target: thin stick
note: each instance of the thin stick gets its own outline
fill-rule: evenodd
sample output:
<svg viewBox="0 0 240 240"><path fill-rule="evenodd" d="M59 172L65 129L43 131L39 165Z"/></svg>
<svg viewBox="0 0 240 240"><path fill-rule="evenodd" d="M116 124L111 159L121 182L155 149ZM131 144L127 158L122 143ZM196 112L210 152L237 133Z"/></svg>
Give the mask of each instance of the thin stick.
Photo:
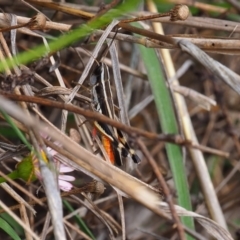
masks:
<svg viewBox="0 0 240 240"><path fill-rule="evenodd" d="M147 149L146 147L141 140L138 139L137 142L139 145L143 153L147 159L151 166L161 186L166 197L166 200L169 205L170 211L171 211L172 217L175 222L176 223L180 239L184 240L185 239L184 230L179 218L174 207L173 200L172 202L172 197L165 181L160 171L158 166Z"/></svg>
<svg viewBox="0 0 240 240"><path fill-rule="evenodd" d="M133 137L135 137L138 135L154 140L160 141L164 141L177 144L186 146L202 150L202 151L216 154L220 156L228 157L229 153L203 146L198 144L192 143L188 140L185 140L181 135L163 134L158 134L139 129L134 127L130 127L96 112L90 111L73 105L50 100L36 97L28 96L21 95L21 96L8 93L0 91L2 95L16 101L22 101L36 103L48 106L67 110L84 116L90 120L95 120L106 123L119 129L127 133Z"/></svg>

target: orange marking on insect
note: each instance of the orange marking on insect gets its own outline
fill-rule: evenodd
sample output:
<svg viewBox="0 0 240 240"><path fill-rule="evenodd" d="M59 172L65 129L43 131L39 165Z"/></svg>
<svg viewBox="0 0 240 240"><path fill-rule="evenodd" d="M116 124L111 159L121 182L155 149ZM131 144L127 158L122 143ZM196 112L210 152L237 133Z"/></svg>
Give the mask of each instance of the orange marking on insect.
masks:
<svg viewBox="0 0 240 240"><path fill-rule="evenodd" d="M92 131L92 136L94 140L97 135L97 131L98 131L96 127L94 127Z"/></svg>
<svg viewBox="0 0 240 240"><path fill-rule="evenodd" d="M111 140L108 140L110 139L103 135L101 136L103 145L106 152L109 157L110 160L112 164L115 164L115 160L113 148Z"/></svg>

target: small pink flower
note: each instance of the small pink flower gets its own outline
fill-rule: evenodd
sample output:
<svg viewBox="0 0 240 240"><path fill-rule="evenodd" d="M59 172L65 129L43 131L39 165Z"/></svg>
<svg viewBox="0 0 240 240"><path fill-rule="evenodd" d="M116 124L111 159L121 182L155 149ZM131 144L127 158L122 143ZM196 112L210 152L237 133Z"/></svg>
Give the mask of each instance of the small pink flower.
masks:
<svg viewBox="0 0 240 240"><path fill-rule="evenodd" d="M74 171L74 169L61 163L60 162L59 171L58 180L59 188L63 191L69 191L71 190L73 186L70 182L74 181L75 179L75 177L68 175L61 174L64 173L70 172ZM47 149L49 154L52 156L54 161L57 162L58 162L58 158L59 158L62 156L54 150L49 147Z"/></svg>
<svg viewBox="0 0 240 240"><path fill-rule="evenodd" d="M71 183L68 182L76 180L75 179L75 177L67 175L59 175L58 177L58 181L59 187L61 190L66 192L71 190L73 186Z"/></svg>
<svg viewBox="0 0 240 240"><path fill-rule="evenodd" d="M70 172L74 171L74 169L61 163L59 165L59 169L58 174L59 172L58 179L58 183L59 187L61 190L66 192L71 190L73 187L73 186L70 182L74 181L75 179L75 177L68 175L64 175L64 173ZM36 177L37 177L41 182L42 178L39 168L38 160L34 154L33 156L34 172ZM48 154L52 157L55 163L58 163L59 161L58 159L64 156L58 153L54 150L49 147L47 147ZM45 153L42 151L41 153L43 160L47 163L48 161Z"/></svg>

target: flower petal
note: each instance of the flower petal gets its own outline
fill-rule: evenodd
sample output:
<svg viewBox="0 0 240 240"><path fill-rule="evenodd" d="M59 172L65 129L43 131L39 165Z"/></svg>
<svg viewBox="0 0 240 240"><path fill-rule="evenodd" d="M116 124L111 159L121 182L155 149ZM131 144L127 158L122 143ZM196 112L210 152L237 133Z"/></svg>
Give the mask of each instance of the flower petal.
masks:
<svg viewBox="0 0 240 240"><path fill-rule="evenodd" d="M56 155L58 153L56 151L49 147L47 147L48 154L52 156Z"/></svg>
<svg viewBox="0 0 240 240"><path fill-rule="evenodd" d="M74 171L74 169L68 166L61 164L60 167L59 172L62 173L66 172L70 172Z"/></svg>
<svg viewBox="0 0 240 240"><path fill-rule="evenodd" d="M68 175L59 175L58 178L59 180L70 181L74 181L75 179L75 177Z"/></svg>
<svg viewBox="0 0 240 240"><path fill-rule="evenodd" d="M59 187L61 190L66 192L71 190L73 186L71 183L65 181L59 180L58 179Z"/></svg>

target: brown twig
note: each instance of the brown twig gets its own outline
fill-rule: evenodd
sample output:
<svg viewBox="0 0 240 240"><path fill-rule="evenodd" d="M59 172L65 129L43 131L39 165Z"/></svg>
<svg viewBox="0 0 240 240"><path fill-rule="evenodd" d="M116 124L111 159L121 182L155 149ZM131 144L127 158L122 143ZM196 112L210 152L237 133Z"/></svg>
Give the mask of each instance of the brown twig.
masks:
<svg viewBox="0 0 240 240"><path fill-rule="evenodd" d="M37 97L28 96L11 94L6 92L0 91L0 94L10 99L17 101L23 101L27 102L36 103L47 106L52 107L68 110L68 111L83 115L84 116L90 120L95 120L106 123L122 130L133 136L137 134L137 135L141 135L150 139L157 139L160 141L167 141L172 143L181 144L189 144L190 142L186 140L183 139L180 135L166 134L157 134L148 132L137 128L129 127L121 123L116 121L96 112L95 112L78 107L73 105L50 100Z"/></svg>
<svg viewBox="0 0 240 240"><path fill-rule="evenodd" d="M136 137L137 135L145 137L149 139L160 141L164 141L177 144L195 148L205 152L213 153L222 156L227 157L230 155L225 152L200 145L192 144L191 141L184 139L181 135L165 134L158 134L139 129L140 128L130 127L96 112L90 111L73 105L50 100L41 98L21 95L21 96L0 91L0 94L10 99L17 101L22 101L35 103L40 104L51 107L59 108L68 110L68 111L83 115L90 120L95 120L106 123L119 129L127 133L132 137Z"/></svg>
<svg viewBox="0 0 240 240"><path fill-rule="evenodd" d="M170 21L186 20L188 18L189 14L189 10L187 6L186 5L178 4L174 7L174 8L167 12L163 13L151 14L147 16L139 16L135 18L129 19L127 19L121 20L121 23L129 23L139 21L151 20L153 19L165 17L169 16L170 17Z"/></svg>
<svg viewBox="0 0 240 240"><path fill-rule="evenodd" d="M137 139L137 142L146 158L150 164L160 184L162 188L171 212L173 220L174 220L177 226L178 232L180 239L184 240L185 238L184 230L182 225L176 212L174 206L170 192L166 183L160 171L158 166L147 149L146 147L141 140Z"/></svg>

